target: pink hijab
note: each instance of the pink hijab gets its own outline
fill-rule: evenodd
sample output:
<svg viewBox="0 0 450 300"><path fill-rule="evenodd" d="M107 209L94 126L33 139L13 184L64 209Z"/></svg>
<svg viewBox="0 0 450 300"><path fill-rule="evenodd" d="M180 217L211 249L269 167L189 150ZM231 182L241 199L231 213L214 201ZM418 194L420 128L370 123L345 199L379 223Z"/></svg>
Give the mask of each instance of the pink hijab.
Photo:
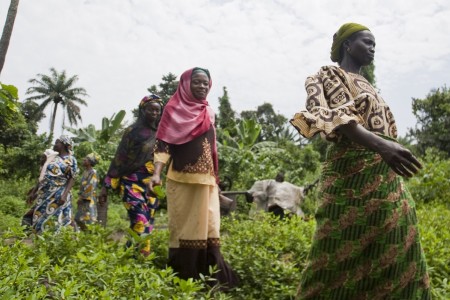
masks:
<svg viewBox="0 0 450 300"><path fill-rule="evenodd" d="M192 72L197 68L193 68L186 71L181 75L177 90L167 103L164 109L157 131L156 138L170 144L180 145L188 142L208 131L212 124L214 129L214 120L215 116L213 111L209 105L206 99L196 99L193 95L190 88ZM218 161L216 141L214 135L214 142L212 152L214 164L214 170L217 182L219 181L218 172ZM209 83L209 88L213 84L210 78ZM214 133L215 136L215 128Z"/></svg>
<svg viewBox="0 0 450 300"><path fill-rule="evenodd" d="M177 145L186 143L201 135L207 131L214 122L214 114L206 99L196 99L193 95L190 88L191 78L194 68L184 72L181 76L177 90L167 103L164 109L158 128L156 137L164 142ZM210 79L209 86L211 87L212 83Z"/></svg>

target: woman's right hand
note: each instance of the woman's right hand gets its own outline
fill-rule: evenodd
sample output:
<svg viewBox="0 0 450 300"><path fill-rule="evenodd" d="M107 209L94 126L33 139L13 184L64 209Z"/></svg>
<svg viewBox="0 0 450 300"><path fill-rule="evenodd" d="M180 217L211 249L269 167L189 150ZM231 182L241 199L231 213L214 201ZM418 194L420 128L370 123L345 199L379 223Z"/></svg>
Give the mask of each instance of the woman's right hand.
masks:
<svg viewBox="0 0 450 300"><path fill-rule="evenodd" d="M384 140L384 142L379 148L378 152L381 156L384 161L399 175L405 177L411 177L419 171L422 167L421 163L417 159L410 151L398 143L393 141Z"/></svg>
<svg viewBox="0 0 450 300"><path fill-rule="evenodd" d="M411 177L419 171L422 167L421 163L417 160L411 152L398 143L393 141L387 140L369 131L360 125L354 122L339 126L339 131L352 141L375 151L380 154L382 158L391 168L395 172L399 175L405 177Z"/></svg>
<svg viewBox="0 0 450 300"><path fill-rule="evenodd" d="M153 187L162 184L160 175L158 174L153 174L153 177L152 175L151 179L148 184L148 189L153 192Z"/></svg>

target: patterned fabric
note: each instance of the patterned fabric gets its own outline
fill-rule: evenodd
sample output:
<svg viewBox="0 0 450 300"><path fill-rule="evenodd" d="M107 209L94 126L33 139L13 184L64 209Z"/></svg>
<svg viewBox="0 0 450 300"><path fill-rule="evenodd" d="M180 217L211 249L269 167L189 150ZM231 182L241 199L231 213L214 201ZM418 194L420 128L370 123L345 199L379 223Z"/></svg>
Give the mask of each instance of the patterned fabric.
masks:
<svg viewBox="0 0 450 300"><path fill-rule="evenodd" d="M65 135L61 135L58 139L59 140L66 146L70 153L71 155L72 153L73 142L72 140L69 136Z"/></svg>
<svg viewBox="0 0 450 300"><path fill-rule="evenodd" d="M150 197L146 194L147 185L153 173L153 164L149 161L146 165L130 175L121 177L118 182L120 191L124 206L127 210L130 222L130 228L135 232L142 237L150 234L153 228L155 217L154 215L159 203L158 199ZM150 240L146 240L144 244L139 246L142 254L147 255L150 253ZM127 246L131 246L130 242Z"/></svg>
<svg viewBox="0 0 450 300"><path fill-rule="evenodd" d="M75 216L75 220L79 225L82 224L86 225L91 224L97 222L97 186L98 182L97 173L95 169L91 169L84 172L81 179L81 183L79 193L79 200L78 205L77 212Z"/></svg>
<svg viewBox="0 0 450 300"><path fill-rule="evenodd" d="M107 174L108 180L104 183L109 187L110 178L120 178L132 174L147 163L153 161L153 151L155 143L156 129L155 124L148 124L145 115L145 106L148 102L139 107L139 116L135 123L126 129L119 144L114 157L109 167Z"/></svg>
<svg viewBox="0 0 450 300"><path fill-rule="evenodd" d="M140 108L144 106L145 105L150 102L154 102L160 104L162 108L163 104L163 103L161 99L158 95L154 94L151 94L147 96L144 96L142 100L140 101L139 106Z"/></svg>
<svg viewBox="0 0 450 300"><path fill-rule="evenodd" d="M204 184L213 186L216 185L216 181L214 164L213 151L215 136L214 128L211 125L210 129L203 134L187 143L180 145L168 144L161 140L157 139L155 149L155 161L159 161L165 164L169 161L169 158L171 158L168 170L167 178L179 182Z"/></svg>
<svg viewBox="0 0 450 300"><path fill-rule="evenodd" d="M307 91L306 110L296 114L290 122L300 133L308 139L318 133L324 138L330 141L337 142L341 139L342 135L335 129L339 126L353 122L359 123L368 130L372 132L395 138L397 137L397 129L393 115L387 105L381 97L364 77L358 74L348 73L338 67L332 66L326 66L321 68L317 75L308 77L305 83L305 87Z"/></svg>
<svg viewBox="0 0 450 300"><path fill-rule="evenodd" d="M75 177L78 171L77 162L74 156L70 155L62 157L56 155L55 159L47 164L45 171L44 179L39 184L36 203L33 207L32 229L37 233L41 233L43 231L51 228L57 231L63 226L67 226L71 224L72 212L72 206L71 201L72 197L71 193L68 194L66 203L61 204L60 201L61 197L70 179Z"/></svg>
<svg viewBox="0 0 450 300"><path fill-rule="evenodd" d="M86 159L90 162L91 166L94 166L99 163L100 159L101 159L100 155L94 152L91 153L86 156Z"/></svg>
<svg viewBox="0 0 450 300"><path fill-rule="evenodd" d="M429 281L425 259L420 243L414 202L410 194L406 189L402 178L394 173L378 154L361 146L346 141L330 147L324 167L321 182L321 203L316 213L317 227L307 265L304 271L297 299L340 299L344 300L357 299L430 299Z"/></svg>

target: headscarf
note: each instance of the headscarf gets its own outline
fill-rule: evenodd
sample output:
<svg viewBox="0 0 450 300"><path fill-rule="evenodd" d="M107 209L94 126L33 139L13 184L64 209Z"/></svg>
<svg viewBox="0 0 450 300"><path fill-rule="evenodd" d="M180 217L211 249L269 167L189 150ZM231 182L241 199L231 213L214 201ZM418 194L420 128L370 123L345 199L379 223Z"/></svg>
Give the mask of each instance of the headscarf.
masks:
<svg viewBox="0 0 450 300"><path fill-rule="evenodd" d="M147 103L152 102L159 103L163 109L163 103L157 95L152 94L144 97L140 102L139 107L139 114L137 119L134 124L127 128L124 133L109 168L107 175L112 178L119 178L123 176L129 175L141 168L148 162L153 160L153 152L156 139L156 129L146 121L143 111L144 108Z"/></svg>
<svg viewBox="0 0 450 300"><path fill-rule="evenodd" d="M39 182L40 182L44 179L46 170L49 163L53 161L59 153L58 152L51 149L46 149L43 154L46 156L46 160L44 164L42 166L40 170Z"/></svg>
<svg viewBox="0 0 450 300"><path fill-rule="evenodd" d="M158 95L154 94L149 94L151 95L146 96L145 95L139 104L139 109L143 107L146 104L150 102L154 102L160 104L162 107L163 105L163 103L161 99Z"/></svg>
<svg viewBox="0 0 450 300"><path fill-rule="evenodd" d="M158 129L156 138L168 143L178 145L186 143L207 132L214 123L215 114L209 105L206 99L196 99L193 95L190 87L192 75L198 72L203 72L209 77L209 89L212 84L211 78L208 70L200 68L193 68L184 72L181 76L176 92L169 100L164 110ZM218 182L218 161L215 131L215 127L213 126L214 132L214 141L212 147L212 156L214 164L214 171Z"/></svg>
<svg viewBox="0 0 450 300"><path fill-rule="evenodd" d="M91 166L95 166L100 160L101 159L100 155L96 154L98 153L93 152L89 154L86 157L86 159L90 162Z"/></svg>
<svg viewBox="0 0 450 300"><path fill-rule="evenodd" d="M66 146L69 152L71 152L73 146L73 142L71 138L69 136L65 135L61 135L58 139L59 140Z"/></svg>
<svg viewBox="0 0 450 300"><path fill-rule="evenodd" d="M194 68L186 71L182 74L175 94L169 100L164 110L157 132L157 138L168 143L177 145L186 143L201 135L207 131L214 122L214 114L206 99L196 99L193 95L190 88L192 74L198 70L202 70L208 75L209 81L209 88L213 84L206 69Z"/></svg>
<svg viewBox="0 0 450 300"><path fill-rule="evenodd" d="M346 40L354 33L365 30L371 31L365 26L360 24L354 23L344 23L334 35L333 37L333 41L331 49L331 57L330 57L333 62L339 62L341 59L340 54L340 50L341 46L345 40Z"/></svg>

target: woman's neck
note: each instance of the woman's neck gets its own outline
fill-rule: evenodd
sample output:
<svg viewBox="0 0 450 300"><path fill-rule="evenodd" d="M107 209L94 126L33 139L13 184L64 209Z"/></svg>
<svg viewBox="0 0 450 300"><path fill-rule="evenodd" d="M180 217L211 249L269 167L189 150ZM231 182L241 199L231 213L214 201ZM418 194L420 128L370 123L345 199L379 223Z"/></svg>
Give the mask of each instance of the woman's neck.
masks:
<svg viewBox="0 0 450 300"><path fill-rule="evenodd" d="M357 63L352 59L348 56L344 56L344 57L340 63L339 64L340 68L341 68L347 72L358 74L360 74L361 66L361 65Z"/></svg>

